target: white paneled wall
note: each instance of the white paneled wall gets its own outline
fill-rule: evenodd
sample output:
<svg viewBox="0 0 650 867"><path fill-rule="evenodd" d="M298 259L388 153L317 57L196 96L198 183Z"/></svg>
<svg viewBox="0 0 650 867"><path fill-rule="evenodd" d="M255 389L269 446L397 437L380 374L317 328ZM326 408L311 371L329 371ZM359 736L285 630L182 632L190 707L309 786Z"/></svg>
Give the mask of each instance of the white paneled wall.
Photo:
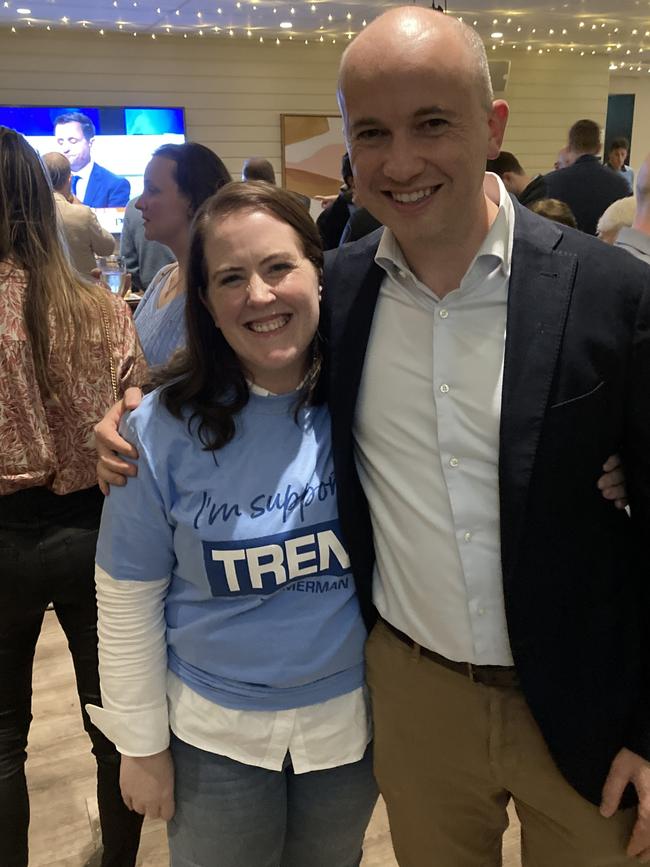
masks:
<svg viewBox="0 0 650 867"><path fill-rule="evenodd" d="M269 158L280 177L281 164L280 113L338 113L335 96L336 76L340 47L323 44L264 44L225 38L186 39L161 35L154 41L150 37L111 33L101 38L96 32L20 32L15 35L0 29L0 103L18 104L109 105L152 105L185 106L188 137L215 149L234 176L239 176L243 158L253 155Z"/></svg>
<svg viewBox="0 0 650 867"><path fill-rule="evenodd" d="M64 104L185 105L188 136L213 148L236 176L246 155L260 155L271 160L279 176L281 165L280 112L337 113L335 90L337 65L342 45L284 43L280 45L238 40L221 36L190 39L161 35L154 41L147 37L112 33L100 38L96 32L22 31L15 35L0 29L0 102L22 104ZM515 152L529 173L550 170L558 150L565 142L567 129L579 117L589 117L604 124L609 86L608 62L605 58L498 51L489 51L490 59L511 59L511 75L506 95L512 111L504 148Z"/></svg>
<svg viewBox="0 0 650 867"><path fill-rule="evenodd" d="M603 126L605 121L609 86L608 59L600 57L548 54L540 55L535 52L513 51L507 55L511 58L511 74L506 96L511 113L503 149L514 152L529 174L544 173L552 169L558 150L566 144L568 128L579 118L593 119ZM499 56L499 51L490 52L490 58Z"/></svg>

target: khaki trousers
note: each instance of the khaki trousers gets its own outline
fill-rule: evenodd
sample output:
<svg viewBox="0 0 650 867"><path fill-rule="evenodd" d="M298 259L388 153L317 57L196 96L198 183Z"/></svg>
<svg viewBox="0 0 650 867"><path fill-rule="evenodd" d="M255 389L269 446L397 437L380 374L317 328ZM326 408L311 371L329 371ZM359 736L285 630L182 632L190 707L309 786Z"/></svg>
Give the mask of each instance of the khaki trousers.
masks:
<svg viewBox="0 0 650 867"><path fill-rule="evenodd" d="M467 677L444 668L403 643L380 621L369 636L366 652L368 682L372 698L375 732L375 773L387 807L394 848L400 867L498 867L501 863L501 841L508 822L506 808L512 797L521 825L523 867L628 867L639 862L624 855L636 814L636 808L620 811L610 819L601 818L596 807L576 793L558 771L520 691L473 684Z"/></svg>

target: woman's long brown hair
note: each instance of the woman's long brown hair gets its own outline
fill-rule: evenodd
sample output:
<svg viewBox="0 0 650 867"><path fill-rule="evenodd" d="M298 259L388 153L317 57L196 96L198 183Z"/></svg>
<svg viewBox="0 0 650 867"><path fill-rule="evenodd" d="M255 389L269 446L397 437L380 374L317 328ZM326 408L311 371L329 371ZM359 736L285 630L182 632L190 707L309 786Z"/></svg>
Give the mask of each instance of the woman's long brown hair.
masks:
<svg viewBox="0 0 650 867"><path fill-rule="evenodd" d="M206 450L218 450L228 443L235 434L237 415L247 404L250 394L245 372L233 350L215 324L204 302L209 284L205 248L209 229L221 218L241 212L262 211L290 225L296 233L304 254L320 276L323 268L323 254L320 236L315 224L304 206L293 193L261 181L228 183L203 204L194 217L186 278L187 292L185 313L187 337L186 349L175 355L172 361L155 376L154 385L162 385L161 401L174 417L182 418L189 409L189 425L196 421L198 437ZM303 405L323 402L320 387L321 356L319 338L315 334L311 349L311 364L296 401L295 415Z"/></svg>
<svg viewBox="0 0 650 867"><path fill-rule="evenodd" d="M59 347L75 356L81 351L83 340L91 334L101 314L99 304L104 288L83 279L70 263L59 234L53 193L48 176L37 154L22 136L14 130L0 126L0 261L8 263L24 273L27 279L23 310L25 329L32 351L36 377L43 399L58 399L51 377L49 364L51 332L52 327ZM109 312L113 305L107 304L106 308Z"/></svg>

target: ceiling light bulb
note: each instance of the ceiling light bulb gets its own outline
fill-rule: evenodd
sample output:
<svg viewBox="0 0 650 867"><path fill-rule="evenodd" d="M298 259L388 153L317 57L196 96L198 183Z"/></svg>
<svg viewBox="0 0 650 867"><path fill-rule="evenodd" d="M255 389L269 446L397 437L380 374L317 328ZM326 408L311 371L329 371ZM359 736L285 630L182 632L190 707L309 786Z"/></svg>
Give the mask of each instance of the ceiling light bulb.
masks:
<svg viewBox="0 0 650 867"><path fill-rule="evenodd" d="M497 31L490 33L491 38L494 39L499 39L503 37L503 33L498 31Z"/></svg>
<svg viewBox="0 0 650 867"><path fill-rule="evenodd" d="M293 26L292 22L286 21L284 21L280 23L280 27L284 29L289 29Z"/></svg>
<svg viewBox="0 0 650 867"><path fill-rule="evenodd" d="M18 14L25 15L31 14L31 9L27 8L18 8L16 11Z"/></svg>

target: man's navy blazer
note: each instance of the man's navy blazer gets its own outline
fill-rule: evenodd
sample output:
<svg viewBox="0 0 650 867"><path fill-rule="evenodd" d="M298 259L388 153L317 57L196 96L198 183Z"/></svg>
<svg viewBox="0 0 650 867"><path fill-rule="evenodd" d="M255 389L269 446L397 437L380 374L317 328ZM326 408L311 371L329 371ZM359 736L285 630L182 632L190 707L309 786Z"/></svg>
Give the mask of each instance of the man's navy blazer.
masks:
<svg viewBox="0 0 650 867"><path fill-rule="evenodd" d="M525 697L561 772L582 795L597 804L613 756L625 746L650 760L650 268L619 249L533 214L515 203L516 220L509 292L500 431L499 476L502 573L510 644ZM374 620L371 591L374 558L369 510L355 467L352 432L357 396L377 297L384 272L373 262L380 234L375 234L327 254L322 329L326 347L327 385L332 415L333 449L341 521L367 625ZM596 485L607 456L619 452L625 461L632 517L603 499ZM422 564L422 579L435 588L435 562ZM627 791L624 803L633 802L633 792Z"/></svg>
<svg viewBox="0 0 650 867"><path fill-rule="evenodd" d="M96 163L95 163L91 172L85 192L83 203L87 206L95 208L118 207L125 207L130 198L130 184L128 180L113 173Z"/></svg>

